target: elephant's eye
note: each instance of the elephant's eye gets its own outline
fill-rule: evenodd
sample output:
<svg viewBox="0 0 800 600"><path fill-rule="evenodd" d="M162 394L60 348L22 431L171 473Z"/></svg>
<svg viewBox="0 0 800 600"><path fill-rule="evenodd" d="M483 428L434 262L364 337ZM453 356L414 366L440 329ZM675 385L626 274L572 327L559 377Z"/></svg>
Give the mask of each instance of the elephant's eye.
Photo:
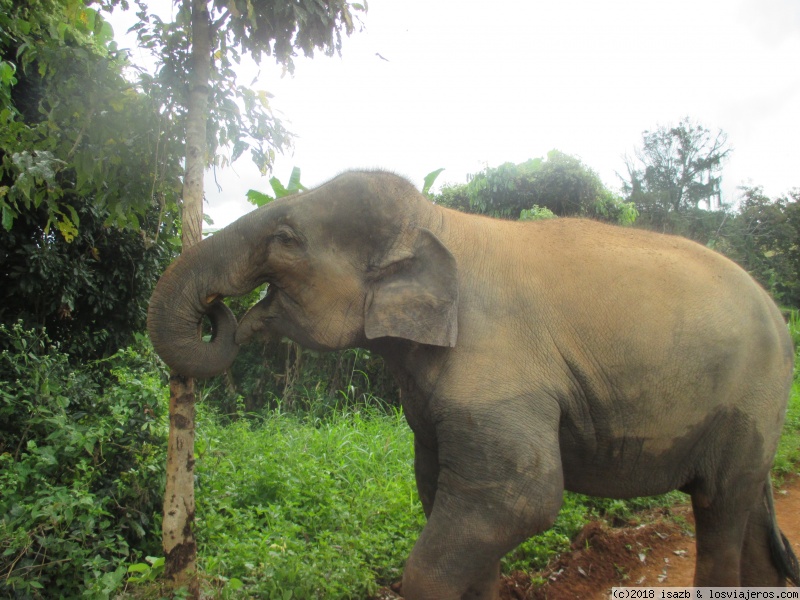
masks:
<svg viewBox="0 0 800 600"><path fill-rule="evenodd" d="M273 237L276 240L281 244L287 246L295 244L297 240L296 236L289 229L285 228L281 228L276 231Z"/></svg>

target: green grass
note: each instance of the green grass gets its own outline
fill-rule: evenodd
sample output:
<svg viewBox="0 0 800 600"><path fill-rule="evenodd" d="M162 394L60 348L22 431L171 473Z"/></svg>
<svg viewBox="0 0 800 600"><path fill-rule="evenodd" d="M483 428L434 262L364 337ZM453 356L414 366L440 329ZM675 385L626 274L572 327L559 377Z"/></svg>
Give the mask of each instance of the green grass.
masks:
<svg viewBox="0 0 800 600"><path fill-rule="evenodd" d="M800 358L796 359L795 378L789 402L782 436L779 443L773 467L773 475L777 482L781 482L786 475L800 472Z"/></svg>
<svg viewBox="0 0 800 600"><path fill-rule="evenodd" d="M261 598L367 598L381 586L400 579L404 562L425 522L413 480L413 437L403 417L370 410L312 420L274 411L257 422L242 420L223 427L213 416L201 417L198 438L196 533L200 568L211 578L239 580L246 595ZM524 543L504 560L504 571L539 568L569 547L571 540L597 511L579 495L567 494L554 528Z"/></svg>
<svg viewBox="0 0 800 600"><path fill-rule="evenodd" d="M401 416L362 411L313 421L275 412L256 424L244 419L225 427L214 424L214 419L202 420L210 425L198 433L197 492L197 532L200 568L208 574L240 580L248 596L263 598L364 598L378 589L379 585L399 579L403 564L424 523L413 480L413 445L411 433Z"/></svg>
<svg viewBox="0 0 800 600"><path fill-rule="evenodd" d="M774 478L779 482L788 474L797 473L800 468L800 311L792 311L789 316L789 330L793 340L796 354L795 359L795 377L787 412L782 436L777 451L773 469Z"/></svg>

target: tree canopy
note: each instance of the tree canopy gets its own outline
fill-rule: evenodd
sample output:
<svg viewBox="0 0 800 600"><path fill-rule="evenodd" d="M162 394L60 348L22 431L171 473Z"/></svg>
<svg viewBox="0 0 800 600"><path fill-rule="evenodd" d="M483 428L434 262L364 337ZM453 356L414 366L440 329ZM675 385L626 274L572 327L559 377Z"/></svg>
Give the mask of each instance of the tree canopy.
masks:
<svg viewBox="0 0 800 600"><path fill-rule="evenodd" d="M518 219L522 212L536 206L550 211L557 216L583 216L629 225L635 218L635 213L630 205L607 189L595 172L582 163L580 159L554 149L543 158L535 158L519 164L505 163L495 168L487 168L471 177L468 184L445 187L436 199L437 203L462 210L504 218Z"/></svg>
<svg viewBox="0 0 800 600"><path fill-rule="evenodd" d="M341 50L343 34L351 35L357 24L356 12L365 10L365 5L338 0L285 2L276 0L215 0L201 2L207 9L209 47L208 112L206 123L207 166L227 166L249 150L252 158L263 174L268 172L276 154L291 143L292 136L271 110L269 92L242 85L237 79L235 70L245 54L257 62L270 56L289 73L294 73L294 59L299 52L312 57L317 49L329 56ZM143 76L142 85L149 94L160 102L163 110L184 127L192 84L189 78L198 65L191 57L192 25L191 2L180 2L173 22L164 21L149 9L145 0L136 0L138 22L134 27L142 47L150 50L159 62L155 76Z"/></svg>
<svg viewBox="0 0 800 600"><path fill-rule="evenodd" d="M636 149L634 158L626 158L627 175L622 176L623 191L629 201L634 203L641 216L641 222L659 226L667 226L672 215L700 208L713 209L719 208L721 172L724 161L732 151L727 142L727 135L719 129L716 133L686 117L676 126L659 126L655 130L642 132L642 146Z"/></svg>
<svg viewBox="0 0 800 600"><path fill-rule="evenodd" d="M60 342L73 358L98 358L130 342L130 336L143 328L147 300L157 275L174 255L177 226L173 216L180 187L180 161L170 147L174 137L153 99L136 90L123 75L128 60L112 40L113 32L100 13L76 0L0 0L0 207L3 232L0 243L0 320L7 323L20 319L28 326L46 327L51 338Z"/></svg>
<svg viewBox="0 0 800 600"><path fill-rule="evenodd" d="M9 230L20 212L42 208L47 212L46 229L53 225L69 242L80 224L69 198L86 197L107 211L107 224L138 227L138 220L150 210L154 197L161 197L162 205L171 202L180 186L175 173L180 159L161 143L168 133L151 98L138 93L122 74L128 60L112 40L113 32L100 13L78 0L0 0L0 100L0 152L2 159L0 202L3 228Z"/></svg>
<svg viewBox="0 0 800 600"><path fill-rule="evenodd" d="M742 194L737 208L718 229L717 235L711 240L710 245L722 252L748 270L773 296L781 305L800 308L800 189L794 189L787 194L776 198L769 198L760 187L746 187L741 190Z"/></svg>

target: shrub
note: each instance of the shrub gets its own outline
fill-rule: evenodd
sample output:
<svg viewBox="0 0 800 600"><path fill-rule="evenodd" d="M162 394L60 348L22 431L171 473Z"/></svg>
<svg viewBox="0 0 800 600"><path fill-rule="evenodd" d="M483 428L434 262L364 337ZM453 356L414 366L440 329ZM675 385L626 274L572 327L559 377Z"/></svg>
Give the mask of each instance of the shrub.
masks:
<svg viewBox="0 0 800 600"><path fill-rule="evenodd" d="M41 589L57 590L61 596L107 597L125 577L125 563L147 550L154 551L154 515L159 514L163 485L163 460L166 438L165 389L146 351L127 350L106 361L81 370L71 370L66 356L41 333L0 325L0 334L7 349L0 353L0 502L0 593L21 597L38 597Z"/></svg>

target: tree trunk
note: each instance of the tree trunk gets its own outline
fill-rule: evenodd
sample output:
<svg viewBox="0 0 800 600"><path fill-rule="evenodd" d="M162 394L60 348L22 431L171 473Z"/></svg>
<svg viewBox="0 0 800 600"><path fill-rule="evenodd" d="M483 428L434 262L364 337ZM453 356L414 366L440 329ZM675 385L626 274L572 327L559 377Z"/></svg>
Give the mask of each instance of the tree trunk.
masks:
<svg viewBox="0 0 800 600"><path fill-rule="evenodd" d="M199 587L196 575L196 542L193 531L195 509L194 486L194 463L195 407L194 380L173 372L170 381L169 416L170 420L162 533L162 543L165 555L165 575L175 588L187 586L192 598L199 598ZM203 189L203 174L207 163L206 134L211 56L210 33L210 18L207 0L184 0L189 6L192 15L191 70L188 75L190 92L186 126L186 150L182 210L182 243L184 251L202 239Z"/></svg>

